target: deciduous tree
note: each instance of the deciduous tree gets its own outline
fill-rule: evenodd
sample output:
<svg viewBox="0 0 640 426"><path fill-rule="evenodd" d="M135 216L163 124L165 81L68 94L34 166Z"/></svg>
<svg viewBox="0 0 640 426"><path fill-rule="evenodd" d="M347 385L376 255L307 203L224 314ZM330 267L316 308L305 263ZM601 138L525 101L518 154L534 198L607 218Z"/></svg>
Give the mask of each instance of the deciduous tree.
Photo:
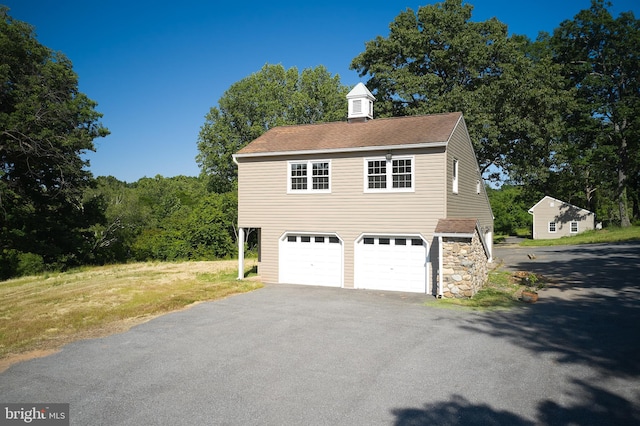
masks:
<svg viewBox="0 0 640 426"><path fill-rule="evenodd" d="M591 165L600 176L606 175L606 169L615 171L614 181L603 181L605 185L614 184L621 225L629 226L628 192L635 194L640 190L637 186L640 161L640 23L630 11L613 18L607 8L608 3L602 0L592 0L591 7L578 13L572 20L565 21L553 32L552 43L556 61L563 66L562 71L569 80L569 85L577 90L578 109L572 120L574 140L582 141L585 148L595 156Z"/></svg>
<svg viewBox="0 0 640 426"><path fill-rule="evenodd" d="M379 36L366 43L365 51L354 59L351 65L362 76L369 75L367 86L376 95L378 113L390 116L463 111L474 144L483 174L488 177L498 170L506 171L518 180L534 175L544 178L548 172L550 154L563 130L563 113L571 99L566 91L556 65L546 56L534 56L527 52L529 42L523 37L509 37L506 25L494 18L483 22L470 21L473 7L458 0L446 0L440 3L421 7L415 12L409 8L392 21L388 37Z"/></svg>
<svg viewBox="0 0 640 426"><path fill-rule="evenodd" d="M88 150L94 150L93 140L97 137L106 136L109 132L99 122L101 115L95 109L96 103L78 90L78 79L69 60L61 53L53 51L39 43L31 26L11 18L6 7L0 7L0 251L0 257L11 251L36 254L43 257L46 263L72 264L79 262L91 245L88 227L100 219L100 212L82 203L83 190L93 182L82 154Z"/></svg>
<svg viewBox="0 0 640 426"><path fill-rule="evenodd" d="M300 124L306 124L346 119L347 108L345 99L348 89L340 84L339 76L333 76L322 66L306 69L299 73L296 67L287 70L281 65L271 65L267 64L260 71L233 84L223 95L218 102L218 106L211 108L199 133L198 142L199 153L196 159L203 175L209 177L211 188L220 193L233 190L233 184L236 178L236 168L232 160L232 154L274 126Z"/></svg>

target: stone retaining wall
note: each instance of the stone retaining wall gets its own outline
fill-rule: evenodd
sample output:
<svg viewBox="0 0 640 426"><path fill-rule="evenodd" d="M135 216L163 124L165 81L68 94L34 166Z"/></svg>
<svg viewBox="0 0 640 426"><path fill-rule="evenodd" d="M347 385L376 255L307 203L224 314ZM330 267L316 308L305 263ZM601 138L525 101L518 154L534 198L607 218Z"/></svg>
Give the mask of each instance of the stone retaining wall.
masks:
<svg viewBox="0 0 640 426"><path fill-rule="evenodd" d="M442 241L443 267L442 273L443 285L443 297L450 298L468 298L474 296L482 287L486 281L488 276L488 259L484 247L476 230L472 239L467 238L449 237L443 237Z"/></svg>

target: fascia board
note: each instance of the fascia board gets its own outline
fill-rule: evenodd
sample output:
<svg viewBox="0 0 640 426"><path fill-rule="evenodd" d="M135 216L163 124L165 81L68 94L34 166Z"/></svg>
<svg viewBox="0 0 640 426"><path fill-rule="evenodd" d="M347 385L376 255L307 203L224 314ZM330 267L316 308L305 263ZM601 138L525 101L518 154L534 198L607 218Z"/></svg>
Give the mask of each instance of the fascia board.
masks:
<svg viewBox="0 0 640 426"><path fill-rule="evenodd" d="M434 237L442 237L461 238L473 238L475 234L461 233L433 233Z"/></svg>
<svg viewBox="0 0 640 426"><path fill-rule="evenodd" d="M409 149L434 148L446 147L448 142L434 142L414 144L380 146L371 146L351 148L322 149L318 150L281 151L255 153L239 154L233 154L234 161L240 158L252 158L263 157L286 156L309 155L356 152L377 151L402 150Z"/></svg>

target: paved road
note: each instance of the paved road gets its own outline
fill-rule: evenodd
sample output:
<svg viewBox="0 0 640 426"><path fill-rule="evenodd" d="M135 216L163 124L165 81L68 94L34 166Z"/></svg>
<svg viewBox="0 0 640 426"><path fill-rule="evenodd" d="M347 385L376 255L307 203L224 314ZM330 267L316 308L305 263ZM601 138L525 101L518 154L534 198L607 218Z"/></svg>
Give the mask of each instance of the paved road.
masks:
<svg viewBox="0 0 640 426"><path fill-rule="evenodd" d="M640 420L640 298L637 281L640 244L610 247L569 249L576 257L566 263L567 248L555 253L536 249L537 259L531 262L518 251L510 249L512 268L539 267L560 277L570 273L569 298L561 286L545 291L540 303L505 312L480 313L424 307L425 297L405 294L280 285L269 286L256 292L196 306L191 309L161 317L119 335L69 344L59 354L14 365L0 376L0 402L70 402L72 425L423 425L639 424ZM573 271L593 280L581 284Z"/></svg>
<svg viewBox="0 0 640 426"><path fill-rule="evenodd" d="M550 289L547 296L562 297L584 296L586 294L615 297L629 295L634 298L640 290L640 242L626 242L628 243L540 247L496 246L496 262L503 262L506 269L530 271L542 274L553 279L557 284Z"/></svg>

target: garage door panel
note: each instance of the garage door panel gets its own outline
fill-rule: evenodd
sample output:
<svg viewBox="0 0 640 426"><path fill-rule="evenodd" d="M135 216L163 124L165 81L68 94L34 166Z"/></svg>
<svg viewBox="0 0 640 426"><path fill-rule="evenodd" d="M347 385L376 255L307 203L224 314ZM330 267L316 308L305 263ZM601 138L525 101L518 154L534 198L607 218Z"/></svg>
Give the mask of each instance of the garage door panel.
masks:
<svg viewBox="0 0 640 426"><path fill-rule="evenodd" d="M279 282L283 283L342 287L342 243L337 237L330 235L311 235L298 234L286 236L280 240Z"/></svg>
<svg viewBox="0 0 640 426"><path fill-rule="evenodd" d="M387 237L365 236L356 243L355 254L355 272L355 288L425 293L427 286L427 244L422 239L401 236Z"/></svg>

